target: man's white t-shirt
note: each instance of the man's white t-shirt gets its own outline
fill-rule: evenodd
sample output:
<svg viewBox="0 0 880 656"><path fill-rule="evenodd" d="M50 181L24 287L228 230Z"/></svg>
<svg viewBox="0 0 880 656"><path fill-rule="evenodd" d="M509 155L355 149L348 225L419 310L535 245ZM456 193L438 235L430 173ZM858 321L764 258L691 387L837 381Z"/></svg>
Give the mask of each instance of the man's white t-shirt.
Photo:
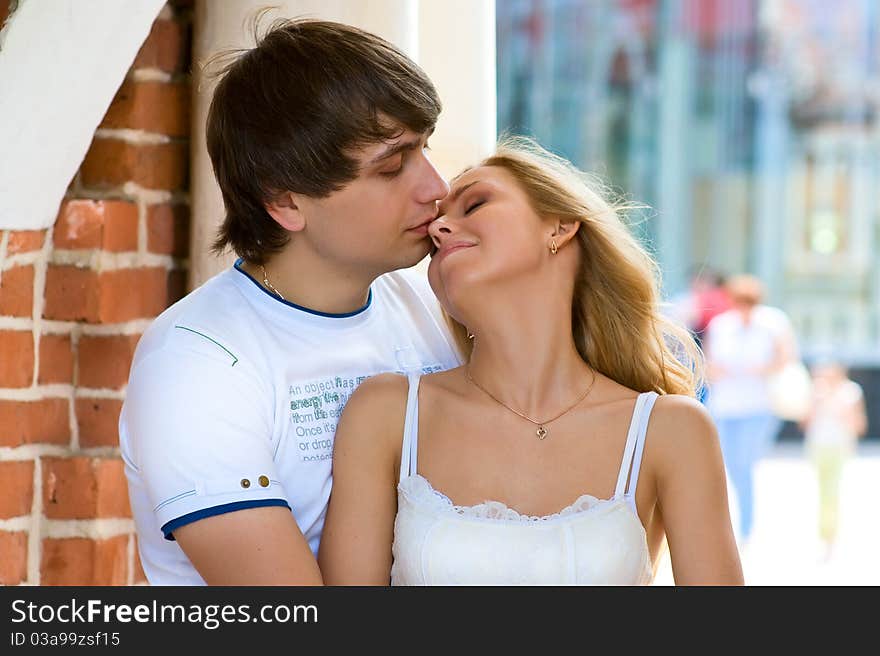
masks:
<svg viewBox="0 0 880 656"><path fill-rule="evenodd" d="M121 445L142 565L149 583L163 585L196 585L205 583L173 538L173 529L202 518L246 508L276 505L290 508L313 553L317 553L331 486L331 460L336 425L347 399L365 378L388 371L429 373L459 366L460 356L424 275L415 270L392 272L374 281L366 306L350 314L328 315L297 306L270 293L235 264L163 312L143 334L135 354L119 425Z"/></svg>

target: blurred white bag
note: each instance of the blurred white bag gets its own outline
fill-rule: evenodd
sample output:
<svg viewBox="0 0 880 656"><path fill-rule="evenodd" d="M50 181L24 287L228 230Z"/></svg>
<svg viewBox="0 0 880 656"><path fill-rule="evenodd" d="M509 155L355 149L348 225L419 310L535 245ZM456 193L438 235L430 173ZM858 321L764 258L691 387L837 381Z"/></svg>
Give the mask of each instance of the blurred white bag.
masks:
<svg viewBox="0 0 880 656"><path fill-rule="evenodd" d="M808 369L801 361L792 361L780 371L769 378L769 391L771 408L775 415L782 419L796 422L805 418L809 410L812 392L812 382Z"/></svg>

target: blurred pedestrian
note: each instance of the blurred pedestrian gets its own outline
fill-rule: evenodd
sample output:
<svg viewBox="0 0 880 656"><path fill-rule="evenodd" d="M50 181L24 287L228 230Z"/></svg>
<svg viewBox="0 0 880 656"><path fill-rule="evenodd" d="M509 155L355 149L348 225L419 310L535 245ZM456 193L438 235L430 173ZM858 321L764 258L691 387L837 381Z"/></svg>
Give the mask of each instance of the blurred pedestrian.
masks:
<svg viewBox="0 0 880 656"><path fill-rule="evenodd" d="M839 520L839 497L840 485L846 462L853 456L859 438L865 435L867 427L867 417L863 391L860 385L849 378L846 368L838 362L830 360L816 362L811 368L813 393L811 407L802 425L805 433L805 448L817 475L819 497L818 530L825 549L826 558L831 554L837 535Z"/></svg>
<svg viewBox="0 0 880 656"><path fill-rule="evenodd" d="M751 536L754 510L753 485L754 468L771 446L782 422L775 414L770 396L770 379L797 358L796 342L790 321L782 310L762 304L765 292L762 282L752 275L738 275L729 278L727 289L732 304L731 309L716 316L709 322L704 339L709 385L708 406L717 424L725 464L736 494L739 512L738 537L741 545L746 544Z"/></svg>
<svg viewBox="0 0 880 656"><path fill-rule="evenodd" d="M725 275L704 265L695 265L690 272L690 283L687 290L671 300L671 313L673 318L685 326L691 333L698 346L702 347L707 327L713 318L731 308L731 301L727 290ZM705 405L708 400L708 387L703 383L697 390L697 398Z"/></svg>
<svg viewBox="0 0 880 656"><path fill-rule="evenodd" d="M672 300L672 313L676 319L689 329L699 345L704 337L709 322L716 316L731 308L731 303L727 289L725 276L712 268L700 265L691 268L689 288Z"/></svg>
<svg viewBox="0 0 880 656"><path fill-rule="evenodd" d="M730 309L732 304L726 284L726 278L722 273L706 268L698 277L694 285L696 317L692 326L692 330L698 343L702 345L709 324L714 318Z"/></svg>

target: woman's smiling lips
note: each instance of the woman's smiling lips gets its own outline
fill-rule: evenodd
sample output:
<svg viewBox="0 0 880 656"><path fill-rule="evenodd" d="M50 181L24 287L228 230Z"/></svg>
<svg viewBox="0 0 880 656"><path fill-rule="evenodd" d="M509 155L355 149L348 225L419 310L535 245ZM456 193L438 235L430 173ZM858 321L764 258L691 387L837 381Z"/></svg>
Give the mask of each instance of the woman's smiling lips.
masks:
<svg viewBox="0 0 880 656"><path fill-rule="evenodd" d="M460 241L451 243L442 247L435 253L434 258L443 258L454 252L475 246L476 244L469 242Z"/></svg>

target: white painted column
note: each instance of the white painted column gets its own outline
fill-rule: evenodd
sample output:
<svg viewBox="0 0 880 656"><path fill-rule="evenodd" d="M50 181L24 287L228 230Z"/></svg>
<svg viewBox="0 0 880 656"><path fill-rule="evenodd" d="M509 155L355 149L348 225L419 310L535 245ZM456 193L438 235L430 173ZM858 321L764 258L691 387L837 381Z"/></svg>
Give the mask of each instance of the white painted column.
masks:
<svg viewBox="0 0 880 656"><path fill-rule="evenodd" d="M419 45L418 62L436 87L443 106L435 132L430 141L432 161L442 175L449 179L484 158L492 151L497 135L496 87L495 0L419 0ZM425 258L416 267L427 270L429 258Z"/></svg>
<svg viewBox="0 0 880 656"><path fill-rule="evenodd" d="M192 210L189 289L196 287L232 264L234 255L218 258L209 252L224 214L222 198L214 177L206 146L205 122L213 88L202 80L199 64L218 50L254 47L250 18L267 4L264 0L225 0L221 3L208 0L198 0L195 7L193 45L193 123L191 135L191 206ZM371 0L367 2L353 2L349 0L289 0L272 4L277 8L264 18L266 26L276 17L308 17L344 22L374 33L394 43L411 57L416 58L418 49L418 4L416 0Z"/></svg>
<svg viewBox="0 0 880 656"><path fill-rule="evenodd" d="M419 7L419 25L420 29L418 62L437 88L443 107L434 136L431 140L432 160L442 175L448 178L457 174L465 167L473 164L491 152L496 138L496 93L495 0L421 0Z"/></svg>

